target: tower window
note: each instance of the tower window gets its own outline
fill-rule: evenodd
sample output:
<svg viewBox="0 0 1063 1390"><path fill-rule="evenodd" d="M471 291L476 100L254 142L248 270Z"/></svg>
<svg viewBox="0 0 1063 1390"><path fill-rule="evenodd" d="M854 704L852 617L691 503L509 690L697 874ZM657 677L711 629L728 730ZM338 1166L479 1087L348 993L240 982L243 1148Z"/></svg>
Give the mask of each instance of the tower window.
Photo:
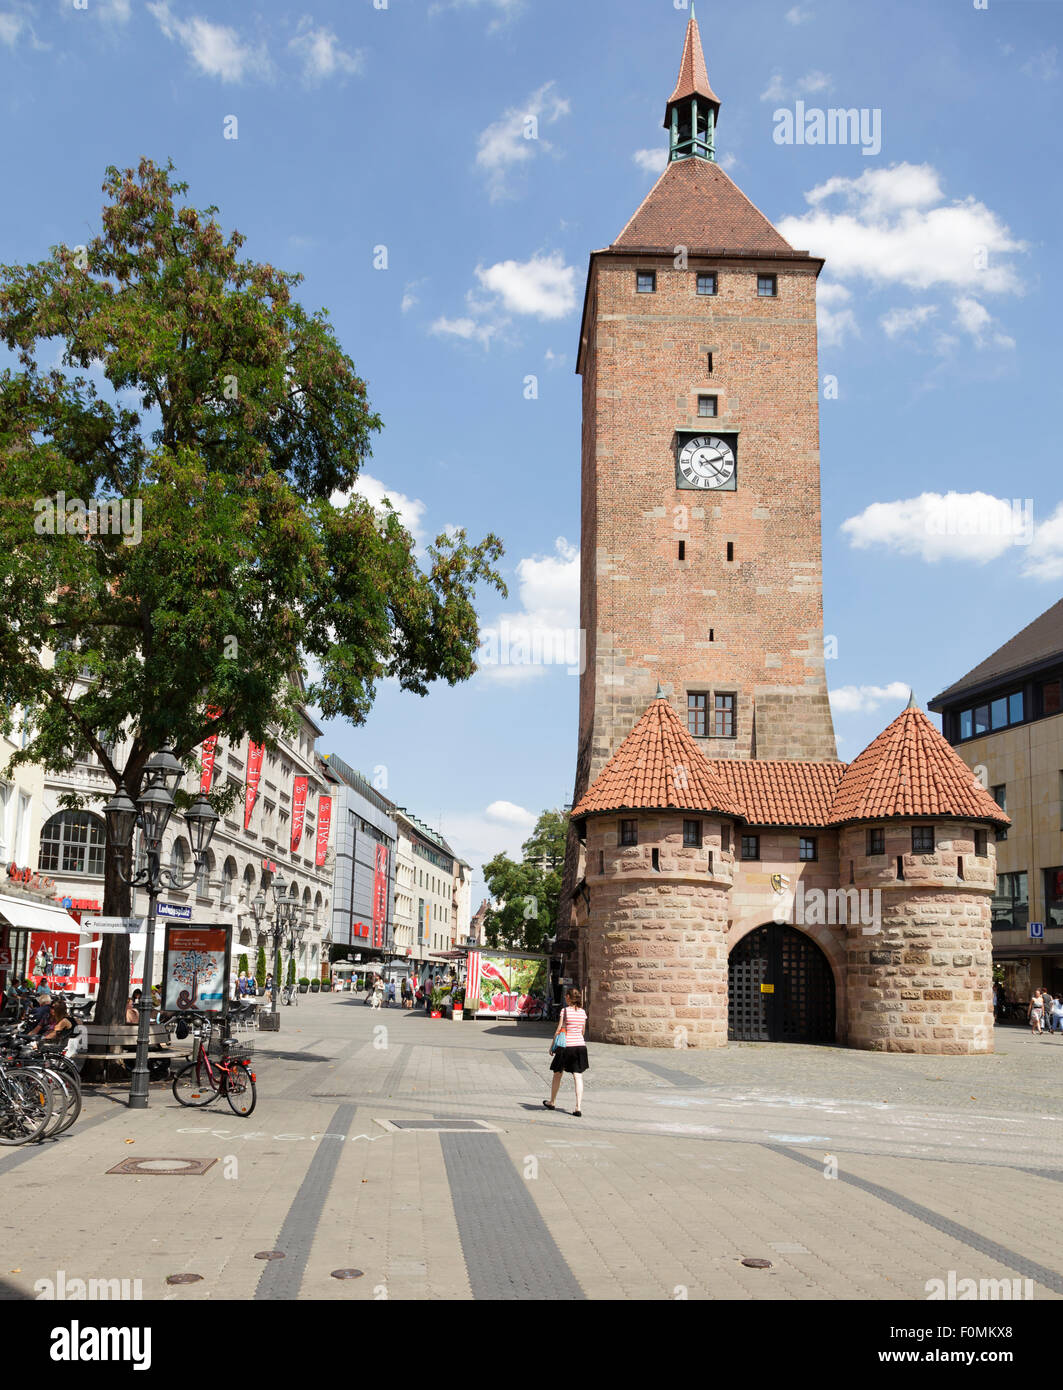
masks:
<svg viewBox="0 0 1063 1390"><path fill-rule="evenodd" d="M707 374L713 374L713 352L707 352Z"/></svg>
<svg viewBox="0 0 1063 1390"><path fill-rule="evenodd" d="M685 541L678 541L678 559L681 561L685 560Z"/></svg>
<svg viewBox="0 0 1063 1390"><path fill-rule="evenodd" d="M698 416L715 418L718 412L717 407L717 396L713 395L698 395Z"/></svg>
<svg viewBox="0 0 1063 1390"><path fill-rule="evenodd" d="M727 542L726 551L726 558L728 562L733 562L734 558L734 542Z"/></svg>
<svg viewBox="0 0 1063 1390"><path fill-rule="evenodd" d="M914 826L912 830L912 854L918 854L933 853L935 848L933 826Z"/></svg>
<svg viewBox="0 0 1063 1390"><path fill-rule="evenodd" d="M684 847L695 848L700 848L702 843L701 822L697 820L685 820L683 822L683 841Z"/></svg>
<svg viewBox="0 0 1063 1390"><path fill-rule="evenodd" d="M988 834L986 830L982 829L976 829L974 833L974 852L976 856L983 857L987 856L988 842Z"/></svg>
<svg viewBox="0 0 1063 1390"><path fill-rule="evenodd" d="M638 824L636 819L622 819L620 822L620 842L621 846L633 846L638 844Z"/></svg>
<svg viewBox="0 0 1063 1390"><path fill-rule="evenodd" d="M715 694L714 699L714 724L713 733L715 737L734 738L734 708L735 696L731 694Z"/></svg>
<svg viewBox="0 0 1063 1390"><path fill-rule="evenodd" d="M656 271L639 271L637 274L637 293L652 293L656 292Z"/></svg>
<svg viewBox="0 0 1063 1390"><path fill-rule="evenodd" d="M604 851L599 850L599 874L604 876Z"/></svg>
<svg viewBox="0 0 1063 1390"><path fill-rule="evenodd" d="M818 860L817 843L817 837L799 837L799 859L803 862L812 862Z"/></svg>
<svg viewBox="0 0 1063 1390"><path fill-rule="evenodd" d="M994 800L1003 812L1007 812L1006 783L991 787L991 794ZM1008 832L1007 827L998 827L995 833L995 838L998 843L1007 839Z"/></svg>
<svg viewBox="0 0 1063 1390"><path fill-rule="evenodd" d="M741 838L741 856L743 860L760 860L760 852L759 835L743 835Z"/></svg>
<svg viewBox="0 0 1063 1390"><path fill-rule="evenodd" d="M651 864L654 871L660 871L659 854L659 848L653 848L651 852Z"/></svg>
<svg viewBox="0 0 1063 1390"><path fill-rule="evenodd" d="M717 293L717 278L716 273L697 273L697 295L715 296Z"/></svg>
<svg viewBox="0 0 1063 1390"><path fill-rule="evenodd" d="M708 639L710 643L714 642L714 629L710 628L709 631Z"/></svg>
<svg viewBox="0 0 1063 1390"><path fill-rule="evenodd" d="M868 856L880 855L885 853L884 840L884 829L880 828L868 829L867 836L867 848L866 852Z"/></svg>
<svg viewBox="0 0 1063 1390"><path fill-rule="evenodd" d="M777 277L774 275L758 275L757 280L757 293L759 297L776 297L777 293Z"/></svg>
<svg viewBox="0 0 1063 1390"><path fill-rule="evenodd" d="M705 737L707 732L706 723L707 702L708 696L704 693L689 693L688 698L688 732L694 737Z"/></svg>
<svg viewBox="0 0 1063 1390"><path fill-rule="evenodd" d="M721 849L723 853L731 853L731 827L727 824L722 824L720 833L721 841Z"/></svg>

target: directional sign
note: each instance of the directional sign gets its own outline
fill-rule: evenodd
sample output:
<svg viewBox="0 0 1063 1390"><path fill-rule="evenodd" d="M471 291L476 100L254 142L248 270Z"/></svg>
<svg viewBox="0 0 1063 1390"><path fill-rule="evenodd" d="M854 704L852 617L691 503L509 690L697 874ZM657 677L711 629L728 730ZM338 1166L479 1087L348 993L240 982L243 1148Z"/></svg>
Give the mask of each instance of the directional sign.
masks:
<svg viewBox="0 0 1063 1390"><path fill-rule="evenodd" d="M1044 935L1044 926L1043 922L1029 922L1029 936L1033 939L1043 939Z"/></svg>
<svg viewBox="0 0 1063 1390"><path fill-rule="evenodd" d="M145 922L143 918L135 917L120 917L82 916L80 924L82 932L105 934L133 934L141 932L145 929Z"/></svg>
<svg viewBox="0 0 1063 1390"><path fill-rule="evenodd" d="M182 906L161 902L157 906L156 910L159 917L190 920L192 915L192 910L190 906Z"/></svg>

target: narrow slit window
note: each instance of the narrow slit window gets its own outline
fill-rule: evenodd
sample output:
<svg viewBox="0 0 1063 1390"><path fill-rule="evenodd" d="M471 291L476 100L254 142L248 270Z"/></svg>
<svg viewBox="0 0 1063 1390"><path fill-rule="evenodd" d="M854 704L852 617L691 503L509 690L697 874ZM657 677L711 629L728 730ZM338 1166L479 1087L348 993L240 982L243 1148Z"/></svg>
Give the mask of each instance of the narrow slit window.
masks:
<svg viewBox="0 0 1063 1390"><path fill-rule="evenodd" d="M659 854L659 848L653 848L651 852L652 868L655 871L660 871Z"/></svg>
<svg viewBox="0 0 1063 1390"><path fill-rule="evenodd" d="M681 561L685 560L685 541L678 541L678 559Z"/></svg>
<svg viewBox="0 0 1063 1390"><path fill-rule="evenodd" d="M711 375L713 372L713 352L707 352L707 373Z"/></svg>
<svg viewBox="0 0 1063 1390"><path fill-rule="evenodd" d="M728 562L733 562L734 558L734 542L727 542L726 552L726 558Z"/></svg>

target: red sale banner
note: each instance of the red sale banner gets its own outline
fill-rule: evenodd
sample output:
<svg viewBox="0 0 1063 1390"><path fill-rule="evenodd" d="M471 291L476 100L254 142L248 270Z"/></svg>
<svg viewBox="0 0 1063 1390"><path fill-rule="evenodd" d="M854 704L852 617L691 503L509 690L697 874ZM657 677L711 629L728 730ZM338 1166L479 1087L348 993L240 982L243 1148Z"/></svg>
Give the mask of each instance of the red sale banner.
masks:
<svg viewBox="0 0 1063 1390"><path fill-rule="evenodd" d="M298 849L301 842L305 819L305 814L309 780L307 776L297 776L294 780L294 790L291 841L291 850L294 854Z"/></svg>
<svg viewBox="0 0 1063 1390"><path fill-rule="evenodd" d="M217 735L210 735L204 741L202 747L203 751L201 781L201 792L205 794L209 793L213 778L217 740ZM215 706L209 706L206 711L207 717L213 720L219 718L222 712L220 708Z"/></svg>
<svg viewBox="0 0 1063 1390"><path fill-rule="evenodd" d="M261 773L264 750L264 745L259 745L249 740L245 797L245 814L244 829L248 829L252 813L256 802Z"/></svg>
<svg viewBox="0 0 1063 1390"><path fill-rule="evenodd" d="M382 948L384 944L384 935L387 911L387 862L388 850L386 845L376 844L375 850L374 894L373 901L373 934L372 943L374 948Z"/></svg>
<svg viewBox="0 0 1063 1390"><path fill-rule="evenodd" d="M331 796L319 796L318 809L315 865L320 867L325 864L330 830L332 801Z"/></svg>

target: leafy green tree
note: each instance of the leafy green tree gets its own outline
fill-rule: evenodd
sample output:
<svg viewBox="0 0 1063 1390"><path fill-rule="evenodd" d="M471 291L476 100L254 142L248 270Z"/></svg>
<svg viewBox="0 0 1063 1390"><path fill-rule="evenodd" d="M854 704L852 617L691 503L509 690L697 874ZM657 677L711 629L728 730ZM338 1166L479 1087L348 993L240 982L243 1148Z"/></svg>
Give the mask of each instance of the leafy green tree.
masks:
<svg viewBox="0 0 1063 1390"><path fill-rule="evenodd" d="M82 247L56 246L42 262L0 267L0 338L18 357L0 379L0 719L20 705L33 738L10 760L63 771L94 752L112 784L137 800L150 754L168 744L190 769L207 734L235 743L247 735L263 743L270 728L294 729L298 703L315 703L325 716L365 722L382 677L422 696L435 679L455 684L473 675L479 627L474 602L480 584L506 592L495 565L503 550L493 534L473 545L462 530L436 538L423 569L394 509L376 510L355 490L380 422L350 358L343 353L324 312L308 313L292 296L302 277L241 258L242 235L225 234L214 213L189 206L171 170L144 159L136 170L107 169L101 230ZM123 1018L128 983L128 940L107 936L101 952L99 1022ZM131 896L119 876L119 856L107 848L103 911L128 916ZM228 809L239 790L211 793L216 811ZM305 664L315 675L304 693L299 674Z"/></svg>
<svg viewBox="0 0 1063 1390"><path fill-rule="evenodd" d="M265 945L261 944L258 949L255 972L256 983L260 989L264 986L267 973Z"/></svg>
<svg viewBox="0 0 1063 1390"><path fill-rule="evenodd" d="M532 952L541 952L556 933L568 823L568 814L558 810L547 810L541 814L532 833L522 846L522 859L517 863L504 854L496 855L484 868L486 883L493 899L501 903L501 907L490 907L485 916L484 927L485 941L489 947Z"/></svg>
<svg viewBox="0 0 1063 1390"><path fill-rule="evenodd" d="M290 955L285 980L286 985L290 986L294 984L296 979L295 972L295 962L294 957Z"/></svg>
<svg viewBox="0 0 1063 1390"><path fill-rule="evenodd" d="M238 973L242 974L246 976L249 968L246 952L239 955L238 964Z"/></svg>

